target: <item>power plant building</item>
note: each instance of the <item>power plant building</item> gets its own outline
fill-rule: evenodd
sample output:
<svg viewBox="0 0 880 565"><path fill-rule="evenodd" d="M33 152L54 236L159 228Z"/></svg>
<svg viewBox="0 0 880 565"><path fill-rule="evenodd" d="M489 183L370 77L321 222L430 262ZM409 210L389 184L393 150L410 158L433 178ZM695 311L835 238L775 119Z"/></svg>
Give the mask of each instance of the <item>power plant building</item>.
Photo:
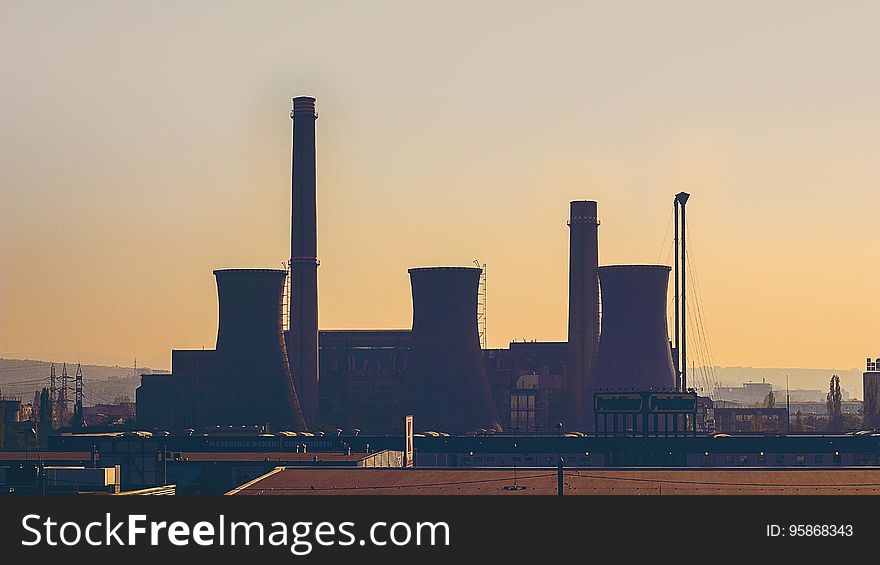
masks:
<svg viewBox="0 0 880 565"><path fill-rule="evenodd" d="M411 359L411 331L407 329L386 330L323 330L319 332L319 356L321 380L321 392L320 412L322 421L342 429L356 429L383 431L392 430L401 425L402 403L402 386L407 376Z"/></svg>
<svg viewBox="0 0 880 565"><path fill-rule="evenodd" d="M461 433L505 428L535 430L560 424L567 430L592 430L593 394L606 390L654 390L674 388L676 379L664 314L669 267L657 265L599 267L597 202L590 200L570 202L569 308L567 342L513 342L507 350L482 350L477 321L478 291L482 269L471 267L410 268L414 318L411 330L318 330L316 146L316 100L303 96L292 99L291 228L289 271L266 269L217 269L219 320L216 350L172 351L172 375L144 379L138 391L138 423L146 427L180 429L238 425L283 429L356 428L380 431L397 429L403 414L414 414L417 429ZM288 312L289 330L282 328L285 278L289 272Z"/></svg>

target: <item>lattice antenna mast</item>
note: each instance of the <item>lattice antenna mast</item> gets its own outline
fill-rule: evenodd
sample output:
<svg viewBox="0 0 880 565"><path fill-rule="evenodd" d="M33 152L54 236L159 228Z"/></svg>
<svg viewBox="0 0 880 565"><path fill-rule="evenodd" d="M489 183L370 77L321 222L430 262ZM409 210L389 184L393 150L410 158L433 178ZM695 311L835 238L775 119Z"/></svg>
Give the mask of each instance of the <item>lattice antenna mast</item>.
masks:
<svg viewBox="0 0 880 565"><path fill-rule="evenodd" d="M56 419L58 412L58 406L57 404L58 396L56 370L54 363L52 363L50 367L50 388L49 393L50 415L50 427L54 429L56 426Z"/></svg>
<svg viewBox="0 0 880 565"><path fill-rule="evenodd" d="M83 403L83 375L81 366L78 362L75 378L75 404L77 413L82 417Z"/></svg>
<svg viewBox="0 0 880 565"><path fill-rule="evenodd" d="M67 370L66 363L63 363L62 372L60 378L61 386L58 391L57 408L58 420L59 426L64 426L66 423L67 407L69 400L68 392L70 388L69 382L71 378Z"/></svg>
<svg viewBox="0 0 880 565"><path fill-rule="evenodd" d="M57 401L57 394L56 373L56 369L54 363L52 363L50 369L50 383L49 400L53 403Z"/></svg>

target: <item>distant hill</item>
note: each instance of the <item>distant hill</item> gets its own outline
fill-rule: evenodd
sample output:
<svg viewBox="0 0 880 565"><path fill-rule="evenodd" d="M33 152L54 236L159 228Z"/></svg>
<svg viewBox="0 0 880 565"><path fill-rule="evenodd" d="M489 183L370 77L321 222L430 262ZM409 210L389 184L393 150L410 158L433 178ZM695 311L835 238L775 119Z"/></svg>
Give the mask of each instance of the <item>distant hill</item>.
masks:
<svg viewBox="0 0 880 565"><path fill-rule="evenodd" d="M151 373L153 369L138 367L136 376L134 367L83 365L84 405L89 406L99 403L113 403L117 397L128 396L133 402L135 398L135 390L140 383L140 374ZM51 362L36 360L4 359L0 358L0 390L4 395L19 396L26 402L31 402L35 392L44 387L48 388ZM67 362L67 369L70 376L71 398L73 397L74 376L76 372L76 363ZM64 361L56 361L57 386L60 386L60 378Z"/></svg>

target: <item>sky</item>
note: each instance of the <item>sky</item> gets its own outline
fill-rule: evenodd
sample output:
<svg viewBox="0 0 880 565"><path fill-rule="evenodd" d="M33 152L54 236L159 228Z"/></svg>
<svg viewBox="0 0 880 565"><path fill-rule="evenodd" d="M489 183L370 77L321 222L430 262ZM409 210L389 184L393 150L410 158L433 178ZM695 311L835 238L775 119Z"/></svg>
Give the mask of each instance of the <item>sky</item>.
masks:
<svg viewBox="0 0 880 565"><path fill-rule="evenodd" d="M688 191L688 235L705 337L689 346L717 365L780 367L862 367L866 356L880 356L878 231L880 123L879 33L880 6L871 2L429 2L0 1L0 357L140 365L168 369L171 349L213 347L216 339L216 267L279 267L290 253L290 97L317 97L319 321L321 328L410 328L412 311L408 267L486 263L488 346L501 347L513 339L566 340L569 200L599 201L601 264L672 262L670 223L674 193Z"/></svg>

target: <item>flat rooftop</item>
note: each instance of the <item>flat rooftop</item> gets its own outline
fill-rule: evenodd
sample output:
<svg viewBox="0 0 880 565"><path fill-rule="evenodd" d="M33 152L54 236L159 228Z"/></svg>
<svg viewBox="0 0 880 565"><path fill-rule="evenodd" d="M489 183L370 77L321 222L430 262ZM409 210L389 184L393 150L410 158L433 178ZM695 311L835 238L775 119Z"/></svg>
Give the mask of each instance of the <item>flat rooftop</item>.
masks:
<svg viewBox="0 0 880 565"><path fill-rule="evenodd" d="M704 469L698 470L567 470L564 475L565 495L817 495L840 494L851 495L880 494L880 469L758 469L743 468L727 470ZM415 495L557 495L557 474L555 469L519 469L514 477L513 469L317 469L280 467L228 493L232 495Z"/></svg>
<svg viewBox="0 0 880 565"><path fill-rule="evenodd" d="M341 453L324 453L320 452L310 453L272 452L175 452L173 457L169 457L168 461L176 460L179 453L179 460L200 461L251 461L290 462L311 462L340 463L350 463L362 461L376 454L358 453L347 454Z"/></svg>
<svg viewBox="0 0 880 565"><path fill-rule="evenodd" d="M0 451L0 462L5 462L32 461L37 462L41 459L44 461L89 461L91 456L90 452L71 452L43 451L39 452L35 451Z"/></svg>

